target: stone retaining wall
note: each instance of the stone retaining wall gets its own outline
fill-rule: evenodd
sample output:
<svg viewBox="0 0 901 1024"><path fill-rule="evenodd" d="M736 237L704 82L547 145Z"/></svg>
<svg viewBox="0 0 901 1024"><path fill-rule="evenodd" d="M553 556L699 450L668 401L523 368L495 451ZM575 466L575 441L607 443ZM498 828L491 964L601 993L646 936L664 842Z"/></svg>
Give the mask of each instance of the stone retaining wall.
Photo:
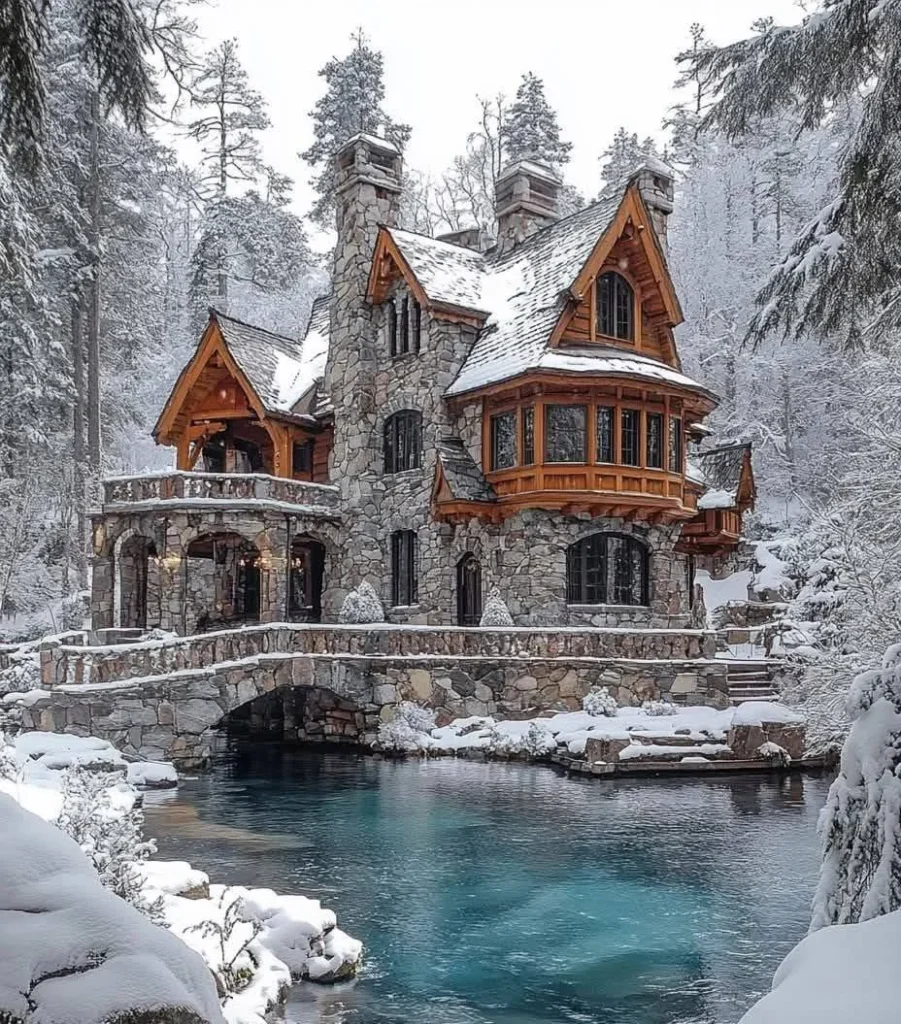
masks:
<svg viewBox="0 0 901 1024"><path fill-rule="evenodd" d="M397 702L408 699L435 708L440 722L471 715L494 715L504 719L549 710L578 709L583 695L595 684L607 685L623 705L668 695L680 703L729 705L725 663L712 660L649 661L565 655L524 657L521 653L487 657L439 655L291 654L278 652L147 678L92 684L69 684L50 691L22 713L24 727L107 738L127 754L198 764L208 758L217 746L217 728L232 711L266 694L303 687L326 690L341 700L339 710L353 712L353 738L371 744L381 721L392 719ZM304 738L310 738L310 715L303 721Z"/></svg>
<svg viewBox="0 0 901 1024"><path fill-rule="evenodd" d="M714 658L716 651L716 633L690 630L655 631L639 630L516 629L472 629L456 627L417 628L375 625L365 627L299 624L280 624L141 643L99 647L86 647L48 643L41 648L42 681L45 686L109 681L159 675L185 669L197 669L269 653L300 653L376 657L527 658L584 658L689 661Z"/></svg>

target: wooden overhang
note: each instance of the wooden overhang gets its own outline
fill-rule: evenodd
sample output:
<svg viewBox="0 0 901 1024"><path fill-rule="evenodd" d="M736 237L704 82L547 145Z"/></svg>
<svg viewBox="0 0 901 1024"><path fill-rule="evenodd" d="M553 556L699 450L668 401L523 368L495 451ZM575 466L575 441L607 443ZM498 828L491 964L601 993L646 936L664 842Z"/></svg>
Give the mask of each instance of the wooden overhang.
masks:
<svg viewBox="0 0 901 1024"><path fill-rule="evenodd" d="M741 455L741 466L735 501L732 506L697 510L697 515L684 524L676 549L683 552L713 555L726 553L735 549L741 541L743 515L747 511L753 509L756 498L756 486L753 474L750 445L744 445ZM692 480L692 485L700 498L704 486Z"/></svg>

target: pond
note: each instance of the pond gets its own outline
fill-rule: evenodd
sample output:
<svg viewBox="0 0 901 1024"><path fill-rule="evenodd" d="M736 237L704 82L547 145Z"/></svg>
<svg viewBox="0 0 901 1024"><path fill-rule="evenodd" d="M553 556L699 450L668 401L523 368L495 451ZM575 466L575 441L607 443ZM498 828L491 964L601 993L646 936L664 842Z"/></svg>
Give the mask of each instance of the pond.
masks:
<svg viewBox="0 0 901 1024"><path fill-rule="evenodd" d="M220 761L210 774L183 783L175 796L148 808L148 829L159 838L160 857L190 860L220 881L312 895L337 911L340 926L366 944L366 968L356 982L332 988L301 985L293 991L284 1016L294 1024L730 1024L769 986L775 966L806 930L819 857L815 825L830 782L826 777L792 775L628 780L566 779L546 767L447 760L390 762L355 754L301 751L263 745Z"/></svg>

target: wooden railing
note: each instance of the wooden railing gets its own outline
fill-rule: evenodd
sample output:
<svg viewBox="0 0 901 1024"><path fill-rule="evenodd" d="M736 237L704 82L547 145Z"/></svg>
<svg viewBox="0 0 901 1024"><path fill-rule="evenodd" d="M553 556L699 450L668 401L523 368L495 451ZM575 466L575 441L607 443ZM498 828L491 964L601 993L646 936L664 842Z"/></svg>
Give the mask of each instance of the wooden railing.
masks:
<svg viewBox="0 0 901 1024"><path fill-rule="evenodd" d="M104 481L104 506L175 500L265 501L338 508L338 490L335 486L281 478L262 474L217 474L174 471L165 473L113 478Z"/></svg>

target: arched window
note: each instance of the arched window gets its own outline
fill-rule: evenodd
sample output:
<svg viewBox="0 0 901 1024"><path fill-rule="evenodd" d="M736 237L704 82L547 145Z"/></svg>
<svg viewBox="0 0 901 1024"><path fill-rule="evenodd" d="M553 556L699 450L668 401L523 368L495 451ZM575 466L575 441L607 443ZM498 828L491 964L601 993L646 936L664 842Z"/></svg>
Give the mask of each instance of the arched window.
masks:
<svg viewBox="0 0 901 1024"><path fill-rule="evenodd" d="M385 423L384 436L385 473L395 473L407 470L420 468L422 448L421 423L421 413L415 410L401 410L388 418Z"/></svg>
<svg viewBox="0 0 901 1024"><path fill-rule="evenodd" d="M416 605L418 598L417 545L416 534L410 530L399 530L391 534L392 574L392 607Z"/></svg>
<svg viewBox="0 0 901 1024"><path fill-rule="evenodd" d="M479 626L482 617L481 568L479 561L473 553L467 553L459 561L457 565L457 624L461 626Z"/></svg>
<svg viewBox="0 0 901 1024"><path fill-rule="evenodd" d="M649 601L648 571L649 565L648 553L644 544L634 538L611 533L598 533L576 542L567 549L567 603L572 604L596 605L601 604L628 605L647 605Z"/></svg>
<svg viewBox="0 0 901 1024"><path fill-rule="evenodd" d="M597 281L597 334L628 341L634 341L634 295L632 287L620 274L611 271L600 276Z"/></svg>

